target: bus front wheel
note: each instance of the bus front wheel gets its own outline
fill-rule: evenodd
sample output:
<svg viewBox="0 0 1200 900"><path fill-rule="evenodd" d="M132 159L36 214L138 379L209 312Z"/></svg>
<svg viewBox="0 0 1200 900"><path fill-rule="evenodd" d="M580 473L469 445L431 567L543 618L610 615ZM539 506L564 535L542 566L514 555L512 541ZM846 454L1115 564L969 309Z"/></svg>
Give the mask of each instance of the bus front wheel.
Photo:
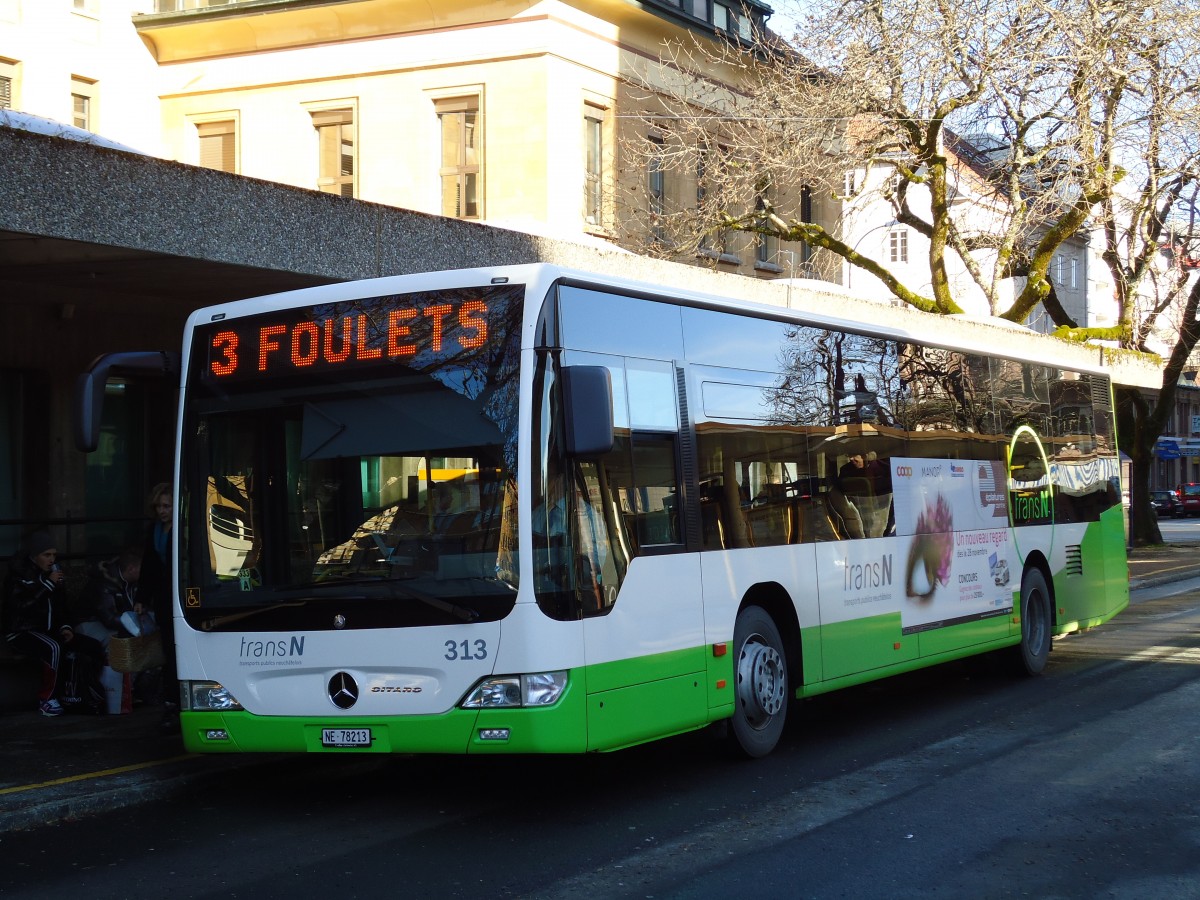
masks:
<svg viewBox="0 0 1200 900"><path fill-rule="evenodd" d="M1014 661L1017 673L1031 675L1041 674L1047 663L1050 650L1052 625L1049 589L1041 570L1031 568L1023 577L1021 592L1021 641L1014 649Z"/></svg>
<svg viewBox="0 0 1200 900"><path fill-rule="evenodd" d="M734 629L734 649L735 708L731 724L731 736L735 749L746 756L756 758L765 756L773 750L782 734L788 706L788 684L786 659L781 636L771 616L762 607L750 606L739 612Z"/></svg>

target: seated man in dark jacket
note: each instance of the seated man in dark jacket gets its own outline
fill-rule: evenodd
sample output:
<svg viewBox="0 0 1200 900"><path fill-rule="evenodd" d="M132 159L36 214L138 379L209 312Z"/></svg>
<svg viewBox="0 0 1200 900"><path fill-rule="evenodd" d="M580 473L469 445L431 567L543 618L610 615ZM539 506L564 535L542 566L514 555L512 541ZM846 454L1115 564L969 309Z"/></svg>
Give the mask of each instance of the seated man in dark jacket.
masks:
<svg viewBox="0 0 1200 900"><path fill-rule="evenodd" d="M77 634L66 620L66 594L63 574L58 565L55 541L47 532L35 532L29 536L11 564L4 591L2 628L5 639L16 652L40 660L43 668L43 680L37 696L38 708L44 716L58 716L65 710L59 700L91 706L103 701L103 694L94 695L104 654L99 644L82 633ZM72 676L69 686L63 675L63 662L71 661ZM83 698L70 691L81 687L90 695Z"/></svg>

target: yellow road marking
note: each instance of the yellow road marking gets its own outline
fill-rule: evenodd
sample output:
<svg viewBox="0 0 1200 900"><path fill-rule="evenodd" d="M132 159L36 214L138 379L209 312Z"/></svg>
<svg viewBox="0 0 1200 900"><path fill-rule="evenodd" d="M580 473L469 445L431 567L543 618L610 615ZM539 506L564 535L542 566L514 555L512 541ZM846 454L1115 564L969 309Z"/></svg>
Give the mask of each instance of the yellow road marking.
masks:
<svg viewBox="0 0 1200 900"><path fill-rule="evenodd" d="M194 754L185 754L176 757L119 767L111 769L60 778L35 784L5 788L0 788L0 795L12 794L30 790L55 786L95 778L124 773L194 758Z"/></svg>

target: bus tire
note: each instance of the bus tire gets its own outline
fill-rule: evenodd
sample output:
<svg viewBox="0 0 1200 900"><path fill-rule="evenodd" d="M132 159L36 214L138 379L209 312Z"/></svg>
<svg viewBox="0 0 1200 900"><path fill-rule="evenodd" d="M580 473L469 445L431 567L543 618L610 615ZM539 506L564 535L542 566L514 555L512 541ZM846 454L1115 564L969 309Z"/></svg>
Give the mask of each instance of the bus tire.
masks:
<svg viewBox="0 0 1200 900"><path fill-rule="evenodd" d="M1021 625L1021 641L1014 649L1013 659L1017 673L1030 676L1041 674L1046 666L1051 645L1051 630L1052 626L1049 588L1040 569L1030 568L1022 579L1020 619Z"/></svg>
<svg viewBox="0 0 1200 900"><path fill-rule="evenodd" d="M778 743L785 723L789 698L786 655L779 631L770 615L760 606L748 606L737 615L734 631L734 673L735 707L731 722L730 735L734 750L745 757L760 758L770 753Z"/></svg>

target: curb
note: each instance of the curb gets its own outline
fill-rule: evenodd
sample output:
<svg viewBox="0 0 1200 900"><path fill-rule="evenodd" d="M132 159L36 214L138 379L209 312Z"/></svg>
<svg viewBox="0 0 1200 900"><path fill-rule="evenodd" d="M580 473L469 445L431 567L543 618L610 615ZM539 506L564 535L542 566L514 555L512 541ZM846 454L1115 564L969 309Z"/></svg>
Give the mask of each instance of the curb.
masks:
<svg viewBox="0 0 1200 900"><path fill-rule="evenodd" d="M1142 577L1130 577L1130 592L1140 589L1150 588L1188 580L1193 578L1200 577L1200 570L1191 570L1187 571L1167 573Z"/></svg>
<svg viewBox="0 0 1200 900"><path fill-rule="evenodd" d="M187 785L247 764L248 760L241 756L218 758L190 754L101 772L89 773L0 793L0 834L33 828L129 807L160 799Z"/></svg>

